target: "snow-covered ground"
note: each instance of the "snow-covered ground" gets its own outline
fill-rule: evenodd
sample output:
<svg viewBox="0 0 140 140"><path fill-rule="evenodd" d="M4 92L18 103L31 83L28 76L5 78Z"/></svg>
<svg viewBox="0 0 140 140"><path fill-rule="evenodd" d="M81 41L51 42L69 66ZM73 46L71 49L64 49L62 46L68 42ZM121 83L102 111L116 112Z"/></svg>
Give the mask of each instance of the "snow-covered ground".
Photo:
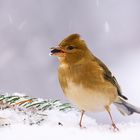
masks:
<svg viewBox="0 0 140 140"><path fill-rule="evenodd" d="M5 123L6 121L11 124L9 125L0 127L0 140L32 140L30 139L37 140L54 140L58 139L63 140L63 139L68 140L100 140L111 140L109 139L118 140L122 140L120 139L127 140L139 140L140 138L140 123L134 123L132 122L126 123L121 122L117 125L120 130L119 132L114 132L110 129L110 125L98 124L95 119L89 117L85 115L83 119L83 123L86 128L79 128L78 124L80 116L80 112L79 112L74 109L70 111L60 111L57 109L47 110L43 111L39 111L35 113L30 110L22 111L18 111L15 109L6 109L0 111L0 117L3 117L7 119L1 119L0 124Z"/></svg>

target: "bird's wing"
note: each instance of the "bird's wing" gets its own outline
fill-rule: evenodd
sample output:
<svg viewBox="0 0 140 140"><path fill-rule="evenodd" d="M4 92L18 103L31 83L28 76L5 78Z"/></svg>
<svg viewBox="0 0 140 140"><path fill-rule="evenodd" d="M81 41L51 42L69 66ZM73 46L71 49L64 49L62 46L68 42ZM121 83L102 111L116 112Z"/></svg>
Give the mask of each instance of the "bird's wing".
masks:
<svg viewBox="0 0 140 140"><path fill-rule="evenodd" d="M102 66L102 68L104 71L104 76L105 80L109 81L110 82L117 88L118 94L119 96L126 100L128 100L128 98L123 95L122 94L121 89L116 79L112 74L105 64L100 60L96 57L94 55L94 60L95 58L98 63L101 68Z"/></svg>

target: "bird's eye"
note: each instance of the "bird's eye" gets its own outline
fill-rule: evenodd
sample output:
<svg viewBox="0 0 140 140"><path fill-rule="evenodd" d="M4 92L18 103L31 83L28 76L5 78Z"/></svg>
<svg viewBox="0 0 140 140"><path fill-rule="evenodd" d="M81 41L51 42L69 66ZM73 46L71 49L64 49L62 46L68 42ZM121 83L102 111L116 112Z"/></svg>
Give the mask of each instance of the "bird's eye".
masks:
<svg viewBox="0 0 140 140"><path fill-rule="evenodd" d="M72 46L68 46L67 49L70 50L74 49L76 47Z"/></svg>

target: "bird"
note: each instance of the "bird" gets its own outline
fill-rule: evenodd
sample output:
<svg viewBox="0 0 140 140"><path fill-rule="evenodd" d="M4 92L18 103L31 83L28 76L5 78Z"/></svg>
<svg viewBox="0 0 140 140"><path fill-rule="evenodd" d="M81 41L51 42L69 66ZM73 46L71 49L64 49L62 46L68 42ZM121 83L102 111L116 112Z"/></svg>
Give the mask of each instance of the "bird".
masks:
<svg viewBox="0 0 140 140"><path fill-rule="evenodd" d="M111 112L110 107L113 103L122 115L130 115L134 113L140 113L140 108L136 107L133 105L127 102L128 98L122 94L121 88L116 79L112 74L108 67L98 58L91 52L85 40L82 39L80 34L76 33L73 34L71 34L62 40L56 47L52 47L51 50L51 55L57 57L59 61L58 72L58 77L60 85L66 97L67 98L80 109L81 113L80 122L79 120L79 125L81 128L83 127L82 122L83 116L85 112L96 112L107 111L111 120L111 122L113 130L119 130L114 121Z"/></svg>

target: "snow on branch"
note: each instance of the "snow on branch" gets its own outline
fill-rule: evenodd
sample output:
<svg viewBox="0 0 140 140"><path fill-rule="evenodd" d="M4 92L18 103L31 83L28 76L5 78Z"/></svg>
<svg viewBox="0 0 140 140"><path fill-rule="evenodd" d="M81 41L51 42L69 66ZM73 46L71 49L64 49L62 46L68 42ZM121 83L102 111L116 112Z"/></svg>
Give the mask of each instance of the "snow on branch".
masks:
<svg viewBox="0 0 140 140"><path fill-rule="evenodd" d="M35 98L30 97L25 95L16 94L14 95L0 95L0 104L1 112L7 112L8 110L9 114L8 115L10 114L14 114L14 118L15 116L23 118L22 121L20 118L20 122L21 121L27 124L31 125L35 124L39 124L44 121L45 121L47 116L48 116L48 110L56 110L66 112L67 110L67 112L73 109L73 107L71 107L69 103L62 103L58 100L45 99ZM3 118L1 117L1 113L0 115L0 124L3 125L12 124L8 122L10 121L4 123L3 120L5 121L5 117ZM7 118L7 114L3 113L3 115ZM2 120L2 124L1 122ZM15 120L16 122L16 119Z"/></svg>

